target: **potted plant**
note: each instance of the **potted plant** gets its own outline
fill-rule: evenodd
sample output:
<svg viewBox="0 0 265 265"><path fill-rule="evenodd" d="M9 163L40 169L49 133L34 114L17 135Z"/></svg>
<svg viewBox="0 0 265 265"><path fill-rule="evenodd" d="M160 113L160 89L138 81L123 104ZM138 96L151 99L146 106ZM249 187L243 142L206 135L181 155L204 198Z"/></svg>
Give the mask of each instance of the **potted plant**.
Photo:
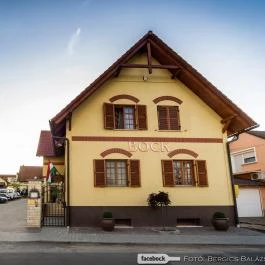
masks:
<svg viewBox="0 0 265 265"><path fill-rule="evenodd" d="M104 231L112 231L114 230L115 222L114 218L113 217L112 212L104 212L102 216L101 225L101 226Z"/></svg>
<svg viewBox="0 0 265 265"><path fill-rule="evenodd" d="M225 214L222 212L216 212L213 214L212 223L213 225L216 230L223 231L227 231L229 227L229 218L227 218Z"/></svg>

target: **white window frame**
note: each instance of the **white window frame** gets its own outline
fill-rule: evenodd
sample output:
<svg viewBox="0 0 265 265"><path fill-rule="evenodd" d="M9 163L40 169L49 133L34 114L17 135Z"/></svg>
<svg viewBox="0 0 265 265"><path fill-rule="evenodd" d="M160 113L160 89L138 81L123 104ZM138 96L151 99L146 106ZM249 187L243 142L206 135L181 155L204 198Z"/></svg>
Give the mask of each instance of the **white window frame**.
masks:
<svg viewBox="0 0 265 265"><path fill-rule="evenodd" d="M240 155L241 155L242 162L241 165L242 166L250 164L256 163L258 162L257 158L256 149L255 147L250 147L252 148L249 148L238 151L231 153L231 159L233 167L233 173L237 173L240 171L236 171L234 172L236 164L235 166L235 164L234 157ZM255 161L253 161L245 163L244 158L244 154L249 153L249 152L253 152L254 153Z"/></svg>

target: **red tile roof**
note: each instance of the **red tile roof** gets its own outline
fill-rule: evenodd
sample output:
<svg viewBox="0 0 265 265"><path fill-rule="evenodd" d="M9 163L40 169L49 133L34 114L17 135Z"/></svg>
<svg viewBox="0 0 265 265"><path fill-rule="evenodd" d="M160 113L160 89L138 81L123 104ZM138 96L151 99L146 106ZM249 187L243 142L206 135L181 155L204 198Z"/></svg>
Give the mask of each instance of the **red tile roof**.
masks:
<svg viewBox="0 0 265 265"><path fill-rule="evenodd" d="M51 132L49 131L42 130L40 134L40 136L37 151L36 155L39 156L46 156L48 157L55 156L55 152L54 143L53 141Z"/></svg>
<svg viewBox="0 0 265 265"><path fill-rule="evenodd" d="M43 175L42 173L43 167L39 166L23 166L25 165L21 166L18 175L18 181L23 182L25 182L30 180L41 179L42 181Z"/></svg>
<svg viewBox="0 0 265 265"><path fill-rule="evenodd" d="M6 182L8 179L9 178L16 178L16 175L6 174L2 174L4 175L0 175L0 178L4 179Z"/></svg>
<svg viewBox="0 0 265 265"><path fill-rule="evenodd" d="M147 51L149 47L152 51L152 56L162 65L168 65L178 67L179 73L177 74L176 69L169 69L174 77L175 76L219 115L224 120L232 118L227 127L228 135L232 135L257 126L257 123L254 121L235 104L220 91L186 61L169 47L163 41L150 31L145 35L113 64L101 75L54 117L50 122L52 133L58 136L65 136L66 121L74 110L85 100L89 97L110 79L118 75L124 64L128 63L129 60L138 53Z"/></svg>

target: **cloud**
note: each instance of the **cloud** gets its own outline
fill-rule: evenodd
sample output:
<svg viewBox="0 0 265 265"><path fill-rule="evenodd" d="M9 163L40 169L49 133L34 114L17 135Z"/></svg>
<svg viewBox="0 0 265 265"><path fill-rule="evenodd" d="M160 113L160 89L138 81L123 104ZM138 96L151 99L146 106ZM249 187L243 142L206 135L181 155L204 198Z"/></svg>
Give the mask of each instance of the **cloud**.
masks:
<svg viewBox="0 0 265 265"><path fill-rule="evenodd" d="M68 43L67 47L67 51L68 55L73 56L75 52L75 50L80 40L81 29L79 26L71 37Z"/></svg>

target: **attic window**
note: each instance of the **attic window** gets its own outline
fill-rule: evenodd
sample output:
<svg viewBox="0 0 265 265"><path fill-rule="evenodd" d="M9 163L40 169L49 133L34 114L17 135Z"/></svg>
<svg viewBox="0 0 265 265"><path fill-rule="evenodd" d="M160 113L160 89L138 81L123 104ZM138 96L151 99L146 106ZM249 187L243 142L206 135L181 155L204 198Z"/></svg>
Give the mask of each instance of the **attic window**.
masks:
<svg viewBox="0 0 265 265"><path fill-rule="evenodd" d="M157 106L158 116L158 124L159 130L180 130L180 124L179 111L179 107L177 106Z"/></svg>
<svg viewBox="0 0 265 265"><path fill-rule="evenodd" d="M104 103L104 128L107 129L118 129L137 130L135 129L142 130L147 130L147 121L146 106L144 105L119 105L107 103Z"/></svg>
<svg viewBox="0 0 265 265"><path fill-rule="evenodd" d="M132 106L126 106L116 105L114 106L115 116L115 128L118 129L134 129L135 127L135 108Z"/></svg>

